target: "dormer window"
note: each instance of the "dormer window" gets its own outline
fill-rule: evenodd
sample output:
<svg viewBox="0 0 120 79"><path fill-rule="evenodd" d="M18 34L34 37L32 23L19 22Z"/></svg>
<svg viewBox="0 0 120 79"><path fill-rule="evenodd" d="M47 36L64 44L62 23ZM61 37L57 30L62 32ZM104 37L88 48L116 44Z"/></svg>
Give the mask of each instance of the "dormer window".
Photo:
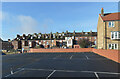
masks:
<svg viewBox="0 0 120 79"><path fill-rule="evenodd" d="M45 37L48 38L48 36Z"/></svg>
<svg viewBox="0 0 120 79"><path fill-rule="evenodd" d="M33 37L30 38L33 39Z"/></svg>
<svg viewBox="0 0 120 79"><path fill-rule="evenodd" d="M41 37L41 35L38 36Z"/></svg>
<svg viewBox="0 0 120 79"><path fill-rule="evenodd" d="M41 35L39 35L38 38L41 38Z"/></svg>
<svg viewBox="0 0 120 79"><path fill-rule="evenodd" d="M89 34L87 32L84 34Z"/></svg>
<svg viewBox="0 0 120 79"><path fill-rule="evenodd" d="M61 34L58 35L61 36Z"/></svg>
<svg viewBox="0 0 120 79"><path fill-rule="evenodd" d="M110 22L109 23L109 27L114 27L115 23L112 21Z"/></svg>
<svg viewBox="0 0 120 79"><path fill-rule="evenodd" d="M33 36L36 37L36 35Z"/></svg>

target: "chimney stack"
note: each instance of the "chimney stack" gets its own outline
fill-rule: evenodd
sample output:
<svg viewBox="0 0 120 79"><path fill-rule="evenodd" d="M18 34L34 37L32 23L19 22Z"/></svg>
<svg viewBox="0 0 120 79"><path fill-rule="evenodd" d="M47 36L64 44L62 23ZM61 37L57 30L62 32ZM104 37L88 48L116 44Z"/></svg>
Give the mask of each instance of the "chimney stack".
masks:
<svg viewBox="0 0 120 79"><path fill-rule="evenodd" d="M90 33L92 33L92 30L90 30Z"/></svg>
<svg viewBox="0 0 120 79"><path fill-rule="evenodd" d="M75 34L75 29L73 33Z"/></svg>
<svg viewBox="0 0 120 79"><path fill-rule="evenodd" d="M82 35L84 33L83 29L82 31Z"/></svg>
<svg viewBox="0 0 120 79"><path fill-rule="evenodd" d="M11 42L10 38L9 40L8 38L8 42Z"/></svg>
<svg viewBox="0 0 120 79"><path fill-rule="evenodd" d="M66 30L66 34L68 34L68 30Z"/></svg>
<svg viewBox="0 0 120 79"><path fill-rule="evenodd" d="M104 9L102 7L101 12L101 16L104 16Z"/></svg>

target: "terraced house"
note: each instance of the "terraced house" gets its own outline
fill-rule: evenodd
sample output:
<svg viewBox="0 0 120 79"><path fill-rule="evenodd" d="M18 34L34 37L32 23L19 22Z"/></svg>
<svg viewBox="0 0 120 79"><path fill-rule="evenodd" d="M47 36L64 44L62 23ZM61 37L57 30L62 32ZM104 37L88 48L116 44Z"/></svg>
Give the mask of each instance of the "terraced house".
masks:
<svg viewBox="0 0 120 79"><path fill-rule="evenodd" d="M82 32L84 31L80 32L75 32L75 30L72 34L72 32L65 31L67 32L57 33L59 32L53 33L52 32L48 34L37 33L39 34L36 33L32 34L25 35L24 33L22 36L18 35L17 36L12 42L13 46L14 44L14 49L16 50L20 49L21 51L21 49L30 48L38 48L36 47L41 48L72 48L75 46L73 45L78 45L77 41L80 39L87 38L85 39L89 39L90 42L91 40L91 46L94 45L96 45L96 42L97 38L96 40L97 34L97 32L91 32L93 31L87 32Z"/></svg>
<svg viewBox="0 0 120 79"><path fill-rule="evenodd" d="M98 24L97 27L97 33L98 31L97 36L98 42L97 40L98 49L117 49L118 50L119 49L120 51L120 12L112 13L104 13L104 9L102 7L101 12L101 14L99 14Z"/></svg>

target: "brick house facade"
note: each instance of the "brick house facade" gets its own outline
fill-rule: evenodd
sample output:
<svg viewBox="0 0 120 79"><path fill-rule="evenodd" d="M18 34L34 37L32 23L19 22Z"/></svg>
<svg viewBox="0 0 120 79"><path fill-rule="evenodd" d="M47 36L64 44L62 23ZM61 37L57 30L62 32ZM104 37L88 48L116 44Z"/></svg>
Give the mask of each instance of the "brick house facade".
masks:
<svg viewBox="0 0 120 79"><path fill-rule="evenodd" d="M6 51L13 49L13 46L11 41L10 40L9 38L8 41L3 41L1 38L0 40L0 49L3 50L8 50Z"/></svg>
<svg viewBox="0 0 120 79"><path fill-rule="evenodd" d="M119 28L120 24L120 15L119 17L120 13L120 12L112 13L104 13L103 7L101 10L101 14L99 14L99 16L97 28L98 35L97 36L98 42L97 40L98 49L119 49L120 51L120 39L119 41L120 37L120 26Z"/></svg>
<svg viewBox="0 0 120 79"><path fill-rule="evenodd" d="M80 38L86 38L84 37L90 38L90 41L94 42L96 41L97 33L98 32L91 32L93 31L89 32L75 32L75 31L72 33L67 31L64 33L65 32L60 33L56 32L57 33L52 33L52 32L49 34L35 33L31 35L32 34L28 34L27 37L24 33L22 36L18 35L17 36L12 42L12 43L14 46L15 51L17 49L21 49L27 46L30 48L35 48L41 46L39 47L48 48L61 48L66 47L73 48L75 44L76 45L74 41L78 41L75 39Z"/></svg>

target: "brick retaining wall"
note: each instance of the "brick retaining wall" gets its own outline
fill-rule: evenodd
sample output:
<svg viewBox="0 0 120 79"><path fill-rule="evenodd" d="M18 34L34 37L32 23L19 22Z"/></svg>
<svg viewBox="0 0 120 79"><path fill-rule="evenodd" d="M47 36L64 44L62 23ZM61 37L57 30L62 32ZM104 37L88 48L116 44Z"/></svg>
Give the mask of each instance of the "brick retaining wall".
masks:
<svg viewBox="0 0 120 79"><path fill-rule="evenodd" d="M109 50L97 49L92 49L93 52L100 55L112 60L116 62L120 63L120 51L116 50L112 50L108 49Z"/></svg>
<svg viewBox="0 0 120 79"><path fill-rule="evenodd" d="M80 48L66 49L61 49L63 48L59 49L35 49L31 48L30 51L27 52L38 52L42 53L47 52L57 53L62 52L93 52L100 55L112 60L116 62L120 63L120 51L116 50L105 50L101 49L87 48Z"/></svg>
<svg viewBox="0 0 120 79"><path fill-rule="evenodd" d="M59 48L61 49L30 49L29 53L30 52L40 52L40 53L44 52L42 53L47 52L59 52L57 53L62 52L91 52L92 50L92 48L79 48L67 49Z"/></svg>

